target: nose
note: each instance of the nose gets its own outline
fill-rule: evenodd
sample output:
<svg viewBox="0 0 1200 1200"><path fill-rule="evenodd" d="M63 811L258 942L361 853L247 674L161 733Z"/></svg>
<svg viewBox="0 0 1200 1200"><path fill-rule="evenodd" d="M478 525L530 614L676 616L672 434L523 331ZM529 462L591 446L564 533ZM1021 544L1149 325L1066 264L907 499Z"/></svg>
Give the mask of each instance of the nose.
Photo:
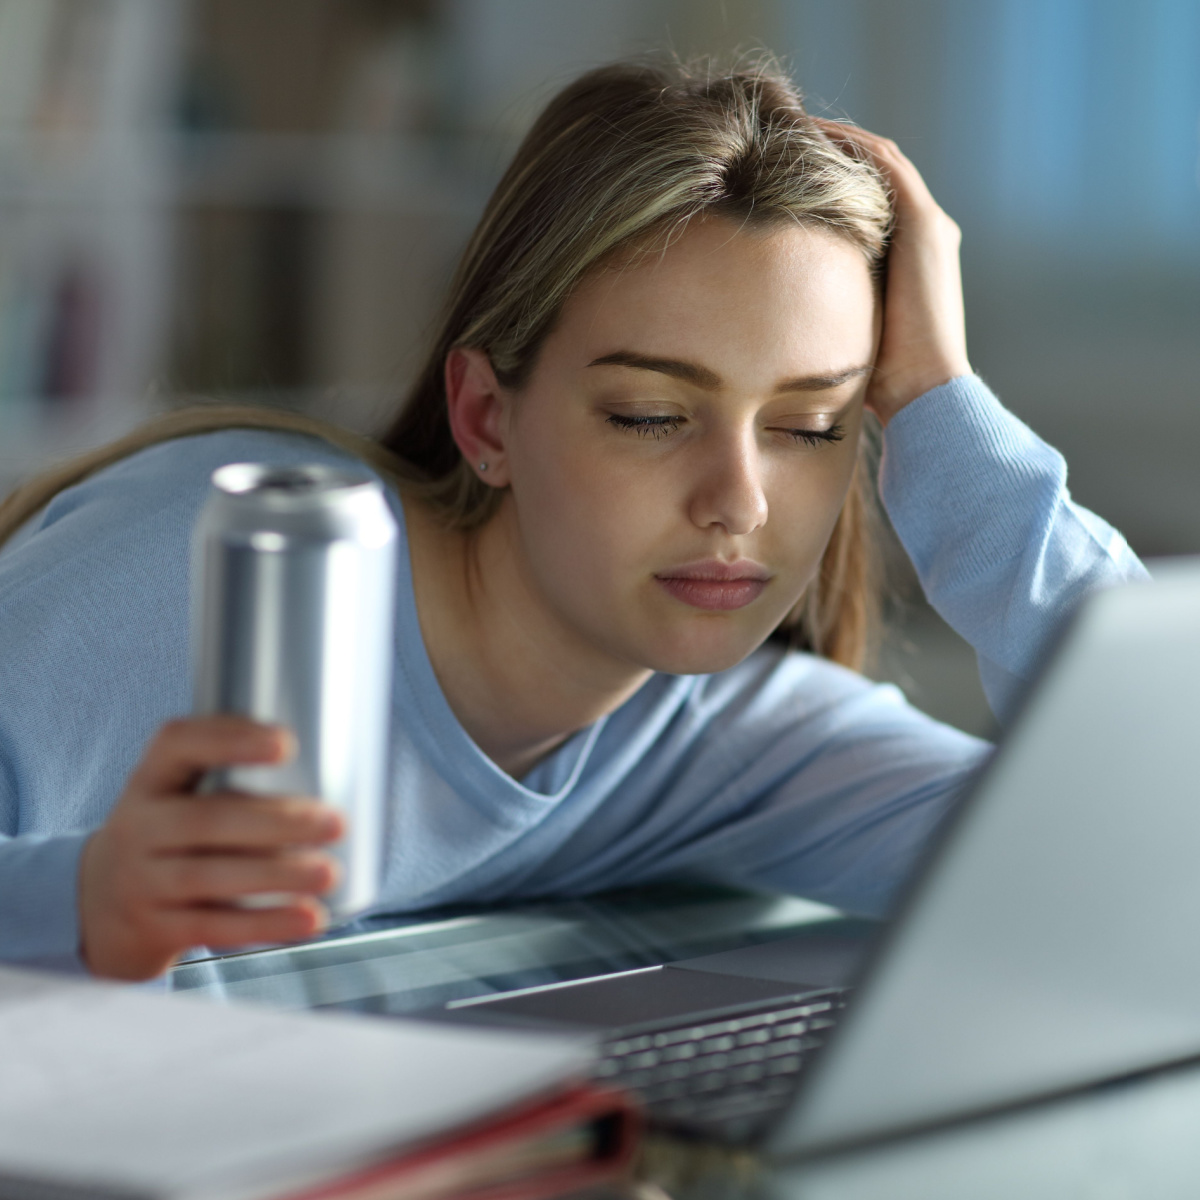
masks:
<svg viewBox="0 0 1200 1200"><path fill-rule="evenodd" d="M763 465L753 430L740 431L735 435L726 429L718 435L715 431L695 463L696 476L690 496L689 517L699 528L721 527L729 536L746 536L766 524L768 508L762 477Z"/></svg>

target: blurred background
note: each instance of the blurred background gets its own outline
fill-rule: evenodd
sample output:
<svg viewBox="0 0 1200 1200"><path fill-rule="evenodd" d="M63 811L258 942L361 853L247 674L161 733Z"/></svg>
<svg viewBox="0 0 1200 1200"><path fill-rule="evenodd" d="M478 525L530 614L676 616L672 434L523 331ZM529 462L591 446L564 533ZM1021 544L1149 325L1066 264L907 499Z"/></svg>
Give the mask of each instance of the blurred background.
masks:
<svg viewBox="0 0 1200 1200"><path fill-rule="evenodd" d="M404 393L449 271L489 191L539 104L583 68L625 54L667 48L686 55L768 47L790 63L815 112L847 117L899 141L962 228L971 360L1009 406L1067 454L1075 496L1120 527L1143 555L1200 550L1200 0L0 0L0 492L54 459L122 432L150 413L203 396L300 408L363 430L379 426ZM974 731L991 727L969 652L915 597L897 607L879 670L934 714Z"/></svg>

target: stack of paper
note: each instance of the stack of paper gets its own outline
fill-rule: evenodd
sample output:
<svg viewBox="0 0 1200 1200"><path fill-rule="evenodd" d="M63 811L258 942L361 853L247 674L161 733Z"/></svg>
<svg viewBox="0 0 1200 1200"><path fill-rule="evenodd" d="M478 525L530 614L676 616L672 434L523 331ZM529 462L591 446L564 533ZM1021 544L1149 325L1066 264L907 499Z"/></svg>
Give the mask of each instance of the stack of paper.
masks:
<svg viewBox="0 0 1200 1200"><path fill-rule="evenodd" d="M112 985L0 968L0 1195L198 1200L255 1200L278 1197L330 1200L416 1200L455 1195L546 1195L621 1171L631 1152L634 1121L623 1097L583 1085L590 1045L577 1039L337 1014L301 1014L219 1006L194 999L143 992Z"/></svg>

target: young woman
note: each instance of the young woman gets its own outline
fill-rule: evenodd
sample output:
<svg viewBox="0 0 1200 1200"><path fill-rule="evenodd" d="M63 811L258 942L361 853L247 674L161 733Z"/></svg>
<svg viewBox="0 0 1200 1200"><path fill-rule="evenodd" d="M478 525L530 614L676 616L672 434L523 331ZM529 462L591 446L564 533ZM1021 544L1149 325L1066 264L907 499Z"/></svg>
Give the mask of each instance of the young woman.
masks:
<svg viewBox="0 0 1200 1200"><path fill-rule="evenodd" d="M339 817L312 799L192 795L198 773L217 764L274 761L289 752L288 733L233 718L180 719L189 710L187 546L212 470L229 461L370 463L386 482L402 530L391 790L381 910L590 891L660 878L703 877L789 890L860 912L880 914L985 746L910 709L897 692L857 675L873 609L862 431L869 414L885 427L881 496L934 604L976 648L997 711L1031 670L1048 632L1086 591L1141 573L1120 535L1069 500L1062 459L998 404L967 363L955 228L892 142L805 115L790 83L770 68L721 74L672 66L616 65L585 76L553 100L518 152L467 249L429 359L395 425L375 444L299 418L232 410L181 414L25 487L0 511L0 537L17 529L0 566L0 958L133 980L155 976L191 945L233 946L305 937L321 926ZM294 902L267 911L237 908L238 896L290 892Z"/></svg>

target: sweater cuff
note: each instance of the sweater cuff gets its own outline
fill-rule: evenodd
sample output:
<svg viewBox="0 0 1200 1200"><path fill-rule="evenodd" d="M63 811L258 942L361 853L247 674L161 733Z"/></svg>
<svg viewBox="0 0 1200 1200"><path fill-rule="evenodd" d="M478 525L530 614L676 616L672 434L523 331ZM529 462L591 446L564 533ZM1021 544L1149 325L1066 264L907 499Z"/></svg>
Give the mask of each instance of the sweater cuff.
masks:
<svg viewBox="0 0 1200 1200"><path fill-rule="evenodd" d="M87 973L79 948L78 893L79 859L90 832L51 836L31 835L0 841L0 962L78 974Z"/></svg>
<svg viewBox="0 0 1200 1200"><path fill-rule="evenodd" d="M960 578L971 578L1020 553L1028 542L1028 497L1035 492L1043 512L1065 486L1067 468L1061 456L1004 407L982 380L975 375L958 377L912 401L886 425L879 491L889 516L922 578L933 566L934 556L948 544L956 546L955 571Z"/></svg>

